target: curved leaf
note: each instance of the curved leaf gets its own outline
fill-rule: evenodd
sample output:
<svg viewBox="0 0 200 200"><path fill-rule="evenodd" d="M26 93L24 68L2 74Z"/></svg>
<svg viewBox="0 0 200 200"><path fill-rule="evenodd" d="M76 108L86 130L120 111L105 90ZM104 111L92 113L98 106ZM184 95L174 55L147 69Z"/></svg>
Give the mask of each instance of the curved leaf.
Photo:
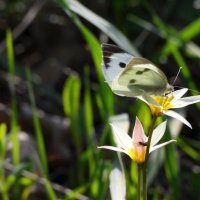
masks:
<svg viewBox="0 0 200 200"><path fill-rule="evenodd" d="M88 9L79 2L75 0L59 0L60 3L63 8L68 15L69 15L69 9L75 13L89 21L91 23L102 31L108 36L118 45L130 53L136 56L139 56L139 52L137 51L135 47L132 46L130 41L124 36L122 32L117 29L117 28L107 21L101 17L97 15L93 12Z"/></svg>

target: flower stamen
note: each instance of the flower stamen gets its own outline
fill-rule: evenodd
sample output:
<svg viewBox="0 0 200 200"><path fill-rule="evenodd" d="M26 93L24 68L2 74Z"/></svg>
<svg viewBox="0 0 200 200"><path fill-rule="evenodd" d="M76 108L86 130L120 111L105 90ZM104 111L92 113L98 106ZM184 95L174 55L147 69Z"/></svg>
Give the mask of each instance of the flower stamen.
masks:
<svg viewBox="0 0 200 200"><path fill-rule="evenodd" d="M150 104L149 106L153 114L153 115L158 116L162 116L163 114L164 109L165 111L171 109L169 108L173 108L173 104L171 102L174 98L174 96L154 96L156 97L151 97L161 106L157 106Z"/></svg>
<svg viewBox="0 0 200 200"><path fill-rule="evenodd" d="M145 146L142 144L135 144L132 149L129 149L128 152L129 155L132 160L138 163L143 163L145 160L146 150L146 146Z"/></svg>

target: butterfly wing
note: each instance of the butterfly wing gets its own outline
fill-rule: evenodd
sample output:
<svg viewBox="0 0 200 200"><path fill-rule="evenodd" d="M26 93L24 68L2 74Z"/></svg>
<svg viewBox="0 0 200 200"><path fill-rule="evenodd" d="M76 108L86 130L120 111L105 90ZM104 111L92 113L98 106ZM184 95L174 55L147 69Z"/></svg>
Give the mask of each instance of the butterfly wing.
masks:
<svg viewBox="0 0 200 200"><path fill-rule="evenodd" d="M129 88L130 92L134 93L137 97L145 93L149 95L160 95L164 94L168 87L168 84L167 79L164 73L152 63L146 59L142 58L133 58L128 64L118 78L118 84L123 86L127 86Z"/></svg>
<svg viewBox="0 0 200 200"><path fill-rule="evenodd" d="M133 56L126 52L120 48L114 45L104 43L103 45L102 43L102 54L103 56L102 69L104 76L108 84L111 86L112 83L115 78L122 72L125 67L133 57Z"/></svg>

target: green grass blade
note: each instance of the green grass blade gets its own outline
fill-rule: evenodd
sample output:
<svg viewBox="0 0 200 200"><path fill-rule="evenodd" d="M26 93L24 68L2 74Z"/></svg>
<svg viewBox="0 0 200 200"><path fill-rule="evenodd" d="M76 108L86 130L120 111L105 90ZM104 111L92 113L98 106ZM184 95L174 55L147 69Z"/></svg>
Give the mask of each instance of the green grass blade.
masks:
<svg viewBox="0 0 200 200"><path fill-rule="evenodd" d="M188 38L192 38L198 35L199 28L198 27L199 20L197 18L197 20L193 22L181 31L181 34L177 34L179 33L174 29L173 29L162 22L157 18L156 22L158 23L156 27L154 24L147 21L134 15L130 15L128 19L144 29L149 31L153 33L162 38L166 39L167 42L161 54L162 57L166 57L170 54L170 50L173 45L180 47L183 43L185 40L189 42L186 43L185 47L186 53L187 53L191 56L195 57L200 58L200 48L198 45L191 41L188 41L190 39ZM189 30L192 29L191 31Z"/></svg>
<svg viewBox="0 0 200 200"><path fill-rule="evenodd" d="M184 43L188 42L187 43L186 47L190 53L190 49L189 48L192 44L192 43L188 41L192 39L195 37L200 34L200 27L199 29L200 23L200 18L198 18L198 19L194 21L183 29L183 30L178 33L177 31L175 35L174 35L172 39L169 38L169 39L164 47L162 51L163 56L167 57L170 53L171 55L171 50L172 46L181 47ZM198 56L195 54L194 54L194 55Z"/></svg>
<svg viewBox="0 0 200 200"><path fill-rule="evenodd" d="M200 162L200 155L199 151L196 150L189 145L185 140L186 139L178 138L177 143L177 144L180 148L184 152L194 160L197 160L195 161Z"/></svg>
<svg viewBox="0 0 200 200"><path fill-rule="evenodd" d="M15 71L14 52L13 45L12 34L10 29L9 28L6 32L6 39L7 49L8 65L10 74L12 75L12 79L14 79Z"/></svg>
<svg viewBox="0 0 200 200"><path fill-rule="evenodd" d="M180 34L181 38L185 41L188 41L199 35L200 35L200 18L198 18L192 22L181 31Z"/></svg>
<svg viewBox="0 0 200 200"><path fill-rule="evenodd" d="M139 54L135 47L132 46L130 41L125 37L123 33L120 31L113 25L107 21L90 10L88 9L79 2L74 0L58 0L58 1L64 10L69 14L69 9L75 13L79 15L87 20L98 28L111 38L114 42L124 49L136 56L139 56Z"/></svg>
<svg viewBox="0 0 200 200"><path fill-rule="evenodd" d="M70 192L64 199L65 200L72 200L79 199L88 200L90 199L84 196L79 195L83 193L86 191L86 190L88 186L87 184L84 185L79 187Z"/></svg>
<svg viewBox="0 0 200 200"><path fill-rule="evenodd" d="M87 66L86 65L84 72L85 76L85 82L84 87L85 85L84 96L84 103L83 108L84 124L85 128L88 152L88 156L87 158L89 166L89 171L90 177L92 176L94 169L95 171L96 166L97 162L96 164L94 157L95 159L96 147L94 141L94 128L93 115L92 98L90 88L91 88L89 67Z"/></svg>
<svg viewBox="0 0 200 200"><path fill-rule="evenodd" d="M84 100L84 113L83 111L84 119L85 119L84 122L86 133L87 138L88 146L93 146L93 134L94 130L93 123L93 112L92 103L91 94L90 90L91 86L89 78L89 67L85 67L85 83Z"/></svg>
<svg viewBox="0 0 200 200"><path fill-rule="evenodd" d="M48 198L51 200L57 200L58 199L55 192L54 191L52 187L51 182L47 179L49 178L44 178L43 181L44 179L44 184L47 191Z"/></svg>
<svg viewBox="0 0 200 200"><path fill-rule="evenodd" d="M113 95L110 89L107 84L106 84L102 75L101 65L102 59L102 54L100 45L93 33L88 30L80 21L77 18L76 23L82 33L88 44L94 61L96 69L97 74L99 79L100 91L101 96L103 104L108 114L109 113L111 115L113 114L114 108L114 102Z"/></svg>
<svg viewBox="0 0 200 200"><path fill-rule="evenodd" d="M175 200L181 199L180 198L180 181L179 177L180 177L179 165L179 161L176 146L173 144L171 144L166 147L165 148L165 154L164 165L166 174L170 187L172 193L170 199ZM168 140L170 136L166 132L165 136L165 140Z"/></svg>
<svg viewBox="0 0 200 200"><path fill-rule="evenodd" d="M195 95L197 94L193 91L198 91L198 89L194 81L193 80L191 73L188 66L185 61L183 57L177 47L174 46L171 48L171 52L175 60L178 65L178 66L182 67L181 73L187 82L187 84L189 88L190 90L191 88L191 92L194 96ZM198 104L195 105L199 108L200 108L200 105Z"/></svg>
<svg viewBox="0 0 200 200"><path fill-rule="evenodd" d="M85 26L84 26L78 18L79 17L74 17L73 19L75 23L76 24L83 35L85 39L86 40L90 50L93 60L95 65L98 78L101 83L103 80L103 78L101 68L102 56L100 44L96 38L90 30Z"/></svg>
<svg viewBox="0 0 200 200"><path fill-rule="evenodd" d="M7 52L8 68L10 76L10 82L9 80L10 85L11 95L12 99L11 100L12 109L11 120L11 140L13 145L12 152L12 159L14 164L17 165L19 162L20 157L19 146L18 134L19 128L18 129L17 111L16 93L15 88L15 77L14 79L15 71L14 52L13 45L12 34L10 30L8 29L6 32L6 36Z"/></svg>
<svg viewBox="0 0 200 200"><path fill-rule="evenodd" d="M86 40L88 45L90 49L91 54L95 65L98 78L99 82L100 90L100 99L99 99L102 103L106 112L112 115L114 110L114 106L113 95L108 87L104 81L102 74L101 67L101 61L102 57L100 44L99 43L95 36L83 25L77 16L69 11L70 5L71 5L75 2L73 1L69 1L61 0L59 1L63 8L70 16L74 22L76 24ZM105 120L108 117L103 116L106 118L102 118Z"/></svg>
<svg viewBox="0 0 200 200"><path fill-rule="evenodd" d="M26 75L28 88L29 96L31 103L31 107L33 115L33 121L36 137L37 144L38 146L39 154L41 161L40 169L44 178L44 184L47 191L47 194L50 200L56 200L57 198L55 193L48 178L48 174L49 174L48 170L48 166L47 157L46 153L44 140L40 123L36 105L33 89L31 82L32 80L31 76L31 72L29 68L27 66L26 69Z"/></svg>
<svg viewBox="0 0 200 200"><path fill-rule="evenodd" d="M7 128L6 124L2 123L1 125L0 123L0 161L4 161L3 160L6 150L6 134Z"/></svg>
<svg viewBox="0 0 200 200"><path fill-rule="evenodd" d="M34 130L35 130L37 144L38 146L39 154L43 171L43 175L44 173L47 177L48 175L48 165L46 151L43 135L41 127L37 110L36 105L33 89L31 82L32 81L31 76L30 68L26 67L26 74L28 89L30 101L31 102L31 106L33 117Z"/></svg>
<svg viewBox="0 0 200 200"><path fill-rule="evenodd" d="M63 88L62 97L63 108L66 115L66 116L70 118L71 122L70 126L71 130L71 135L73 139L74 143L76 147L77 152L79 152L80 153L82 148L81 139L81 131L80 129L81 127L79 119L80 105L80 98L81 82L78 76L71 76L66 80Z"/></svg>
<svg viewBox="0 0 200 200"><path fill-rule="evenodd" d="M9 200L9 195L7 190L6 189L5 183L6 183L5 173L4 166L4 158L6 151L6 133L7 129L6 124L2 123L1 125L0 123L0 195L2 199L3 200Z"/></svg>

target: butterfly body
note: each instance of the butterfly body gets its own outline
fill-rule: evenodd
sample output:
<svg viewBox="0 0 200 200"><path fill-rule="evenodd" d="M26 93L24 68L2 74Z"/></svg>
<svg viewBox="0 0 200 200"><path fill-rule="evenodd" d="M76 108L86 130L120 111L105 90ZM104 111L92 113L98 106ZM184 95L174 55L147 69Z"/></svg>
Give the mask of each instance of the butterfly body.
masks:
<svg viewBox="0 0 200 200"><path fill-rule="evenodd" d="M121 96L135 97L139 96L150 95L164 95L172 91L174 87L169 84L165 75L162 71L151 62L145 58L135 57L114 45L106 44L102 45L103 58L103 62L102 66L104 75L107 81L113 92Z"/></svg>

